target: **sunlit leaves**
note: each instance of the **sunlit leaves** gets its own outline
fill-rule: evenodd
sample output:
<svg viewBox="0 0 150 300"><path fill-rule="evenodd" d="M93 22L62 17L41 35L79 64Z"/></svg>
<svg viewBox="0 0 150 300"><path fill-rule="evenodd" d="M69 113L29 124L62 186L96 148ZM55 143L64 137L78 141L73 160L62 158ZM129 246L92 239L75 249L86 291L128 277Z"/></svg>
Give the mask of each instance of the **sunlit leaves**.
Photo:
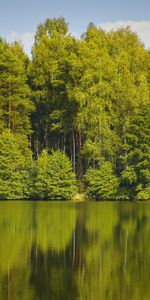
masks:
<svg viewBox="0 0 150 300"><path fill-rule="evenodd" d="M71 199L74 194L75 194L76 190L76 185L75 174L73 173L71 163L65 154L58 150L54 152L50 155L48 153L45 149L39 157L37 163L37 177L36 181L37 197L41 199L52 200L56 200L60 199L64 200Z"/></svg>

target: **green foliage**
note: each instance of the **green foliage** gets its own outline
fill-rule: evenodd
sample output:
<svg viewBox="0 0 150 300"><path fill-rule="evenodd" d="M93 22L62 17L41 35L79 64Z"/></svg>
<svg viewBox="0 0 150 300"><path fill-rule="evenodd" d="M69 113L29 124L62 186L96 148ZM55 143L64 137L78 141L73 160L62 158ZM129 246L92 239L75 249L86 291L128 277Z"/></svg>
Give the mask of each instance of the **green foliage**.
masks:
<svg viewBox="0 0 150 300"><path fill-rule="evenodd" d="M118 185L118 180L116 176L115 176L110 163L109 162L105 162L98 168L100 169L94 169L90 168L87 172L85 176L86 192L89 197L97 200L108 200L115 199L117 195Z"/></svg>
<svg viewBox="0 0 150 300"><path fill-rule="evenodd" d="M136 198L138 200L150 200L150 187L148 184L148 186L144 188L140 191L137 193Z"/></svg>
<svg viewBox="0 0 150 300"><path fill-rule="evenodd" d="M17 135L17 136L11 133L6 130L0 136L0 199L19 199L26 198L30 197L30 173L29 169L32 165L32 159L31 152L28 147L28 143L27 142L26 137Z"/></svg>
<svg viewBox="0 0 150 300"><path fill-rule="evenodd" d="M0 88L1 86L0 93L0 133L3 129L8 128L12 133L30 134L31 130L29 115L33 110L34 106L30 99L30 94L31 94L29 86L27 83L28 67L29 61L22 48L21 45L16 42L13 44L8 44L0 39Z"/></svg>
<svg viewBox="0 0 150 300"><path fill-rule="evenodd" d="M57 151L53 151L51 155L49 155L47 151L43 150L37 161L37 177L35 186L36 186L37 193L37 197L41 199L47 199L45 200L52 199L50 200L55 199L53 200L60 199L65 199L63 200L71 199L76 192L77 191L76 186L75 174L73 173L71 163L65 154L58 150Z"/></svg>
<svg viewBox="0 0 150 300"><path fill-rule="evenodd" d="M82 149L82 156L84 157L86 164L87 167L92 166L99 162L103 160L102 156L100 152L99 145L98 146L96 142L93 142L89 139L87 139Z"/></svg>
<svg viewBox="0 0 150 300"><path fill-rule="evenodd" d="M34 137L33 141L34 151L37 155L43 148L51 147L54 148L62 148L67 147L65 140L67 134L71 127L69 121L72 117L72 107L67 95L66 84L68 76L67 63L70 50L73 46L75 40L68 33L68 28L67 24L63 18L54 19L47 19L45 23L38 26L35 38L35 42L32 54L33 55L30 67L30 84L33 91L33 100L36 106L36 110L32 117L32 125L34 129Z"/></svg>
<svg viewBox="0 0 150 300"><path fill-rule="evenodd" d="M90 167L95 168L104 161L109 162L119 180L119 191L118 198L123 199L133 199L150 184L150 128L149 124L150 114L150 57L149 52L140 41L137 35L128 28L115 31L108 33L91 23L88 26L86 32L82 35L80 40L69 34L68 24L62 16L58 18L48 19L37 27L34 44L32 50L32 60L28 59L19 43L10 44L0 39L0 134L6 129L15 134L26 135L30 139L33 155L36 160L43 149L59 149L67 155L72 163L74 171L80 181ZM34 195L36 171L34 165L30 169L30 195ZM98 170L89 172L95 172L94 176L98 177ZM107 197L111 195L103 194Z"/></svg>
<svg viewBox="0 0 150 300"><path fill-rule="evenodd" d="M144 105L138 110L136 115L132 117L131 123L126 134L127 149L125 162L126 166L125 170L121 174L121 189L126 190L129 198L140 197L147 199L148 197L148 186L150 183L150 138L149 134L150 130L150 126L149 122L150 116L150 112L149 105Z"/></svg>
<svg viewBox="0 0 150 300"><path fill-rule="evenodd" d="M142 109L145 105L149 107L149 56L135 33L128 28L124 29L120 29L114 32L108 33L98 28L92 23L88 26L86 31L82 36L81 40L75 39L67 34L68 28L67 24L63 18L49 19L38 27L35 42L33 49L33 57L30 71L31 81L31 87L34 92L34 99L36 106L36 111L33 115L32 122L34 130L33 142L34 146L34 152L38 154L41 149L46 147L65 150L67 154L73 162L73 167L80 179L89 167L96 167L103 159L111 163L113 168L120 179L120 198L133 198L136 194L136 189L139 184L145 185L148 184L149 172L144 163L149 164L149 158L143 159L143 162L135 163L137 155L143 156L143 149L140 150L142 139L140 138L137 146L133 145L138 136L134 132L135 116L141 113ZM143 119L138 132L142 131L142 126L145 127L146 119ZM132 154L134 157L134 162L130 163ZM145 145L145 150L149 142L147 138ZM137 154L138 151L142 153Z"/></svg>

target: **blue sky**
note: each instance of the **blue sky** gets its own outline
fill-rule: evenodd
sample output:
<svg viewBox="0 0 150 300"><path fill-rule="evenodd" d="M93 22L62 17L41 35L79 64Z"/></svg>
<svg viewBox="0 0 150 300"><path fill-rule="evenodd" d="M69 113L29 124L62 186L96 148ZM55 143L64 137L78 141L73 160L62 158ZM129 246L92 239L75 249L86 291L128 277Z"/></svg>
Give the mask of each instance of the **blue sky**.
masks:
<svg viewBox="0 0 150 300"><path fill-rule="evenodd" d="M129 25L141 35L141 39L145 42L146 46L150 48L150 0L110 0L78 0L74 1L64 0L12 0L0 0L0 35L9 40L22 39L25 45L26 51L30 51L31 44L33 43L33 36L37 26L41 22L42 22L47 18L51 18L61 16L65 17L69 24L70 31L78 36L84 32L89 22L91 21L107 30L108 29L116 28L119 26L124 26Z"/></svg>

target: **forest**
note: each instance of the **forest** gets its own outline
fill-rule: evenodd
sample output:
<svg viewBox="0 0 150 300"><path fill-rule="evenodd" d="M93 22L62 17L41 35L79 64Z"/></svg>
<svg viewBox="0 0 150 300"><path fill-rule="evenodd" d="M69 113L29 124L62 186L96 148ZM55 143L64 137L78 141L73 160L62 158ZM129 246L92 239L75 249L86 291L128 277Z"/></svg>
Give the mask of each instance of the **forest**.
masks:
<svg viewBox="0 0 150 300"><path fill-rule="evenodd" d="M150 199L150 52L142 43L136 33L132 32L130 28L121 28L116 31L107 32L90 23L80 38L73 36L69 31L68 22L62 17L47 20L37 26L31 58L24 52L23 45L19 42L9 43L0 37L0 199L21 199L66 200L73 199L78 194L85 194L85 199L108 200L143 200Z"/></svg>

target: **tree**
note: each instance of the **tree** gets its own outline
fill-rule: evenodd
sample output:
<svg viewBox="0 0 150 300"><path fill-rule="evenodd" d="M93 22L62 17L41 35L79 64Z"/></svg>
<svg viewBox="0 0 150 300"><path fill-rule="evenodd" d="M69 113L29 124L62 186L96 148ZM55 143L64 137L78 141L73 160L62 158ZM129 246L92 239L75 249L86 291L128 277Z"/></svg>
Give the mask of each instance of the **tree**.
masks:
<svg viewBox="0 0 150 300"><path fill-rule="evenodd" d="M35 186L37 191L37 196L39 199L54 200L60 199L63 200L71 199L76 192L76 184L75 175L72 171L72 168L71 163L68 158L65 154L58 150L57 151L53 151L51 155L49 155L47 151L43 150L37 161L37 178Z"/></svg>
<svg viewBox="0 0 150 300"><path fill-rule="evenodd" d="M113 171L110 163L108 162L103 162L99 167L98 169L91 169L93 168L88 169L85 175L85 180L86 192L89 197L98 200L109 200L113 199L114 200L117 196L118 184L118 180Z"/></svg>
<svg viewBox="0 0 150 300"><path fill-rule="evenodd" d="M126 167L122 172L120 178L120 190L122 194L126 194L128 198L135 198L133 197L143 198L147 199L149 194L150 176L150 138L149 134L150 128L149 119L150 121L150 116L149 101L146 105L142 105L142 107L138 110L136 115L132 117L130 125L126 133L126 154L127 152L125 163Z"/></svg>
<svg viewBox="0 0 150 300"><path fill-rule="evenodd" d="M33 91L33 100L37 109L32 115L32 125L34 130L32 141L33 150L37 156L44 148L52 147L50 148L66 150L68 146L65 139L70 131L72 135L72 127L70 123L72 112L71 114L72 107L69 101L66 87L67 79L67 62L69 54L74 43L74 39L68 33L68 26L66 22L63 18L55 18L53 19L47 19L44 23L39 25L35 37L35 41L32 53L32 62L30 68L30 85ZM67 153L71 152L69 148L66 152Z"/></svg>
<svg viewBox="0 0 150 300"><path fill-rule="evenodd" d="M6 130L0 135L0 199L21 199L30 197L30 185L31 183L30 170L32 166L32 157L30 149L28 147L28 142L25 136L15 135Z"/></svg>
<svg viewBox="0 0 150 300"><path fill-rule="evenodd" d="M142 190L137 193L136 198L138 200L150 200L150 185L148 185L144 188L142 188Z"/></svg>
<svg viewBox="0 0 150 300"><path fill-rule="evenodd" d="M29 62L28 58L25 54L20 44L16 42L12 44L9 44L2 40L0 40L0 74L1 72L0 81L0 115L1 119L0 124L0 133L4 129L8 128L9 131L15 133L27 134L31 133L31 129L29 115L33 110L34 106L30 99L31 93L29 87L27 83L27 72Z"/></svg>
<svg viewBox="0 0 150 300"><path fill-rule="evenodd" d="M149 51L145 50L137 35L128 28L107 33L90 22L85 33L78 39L69 34L68 24L63 17L48 19L37 27L31 62L24 53L19 43L8 44L0 38L0 134L7 128L12 133L16 135L29 135L34 158L37 159L43 149L49 149L60 150L66 154L72 163L74 172L81 182L84 175L91 166L96 175L100 171L103 161L108 162L119 179L120 185L120 196L127 199L136 197L142 190L148 189L150 180L149 117L149 103L150 97L149 88L150 78ZM30 184L30 192L34 193L36 171L33 166ZM45 193L42 197L48 197Z"/></svg>
<svg viewBox="0 0 150 300"><path fill-rule="evenodd" d="M127 140L127 133L130 129L131 124L134 117L142 107L142 106L146 104L149 98L148 73L149 58L148 57L147 52L136 34L129 29L131 28L126 28L111 32L108 36L109 49L109 53L112 58L114 65L114 73L111 82L111 92L109 95L112 109L113 113L111 120L111 126L118 137L118 148L115 154L116 156L116 170L119 176L123 170L127 168L126 162L128 149Z"/></svg>

